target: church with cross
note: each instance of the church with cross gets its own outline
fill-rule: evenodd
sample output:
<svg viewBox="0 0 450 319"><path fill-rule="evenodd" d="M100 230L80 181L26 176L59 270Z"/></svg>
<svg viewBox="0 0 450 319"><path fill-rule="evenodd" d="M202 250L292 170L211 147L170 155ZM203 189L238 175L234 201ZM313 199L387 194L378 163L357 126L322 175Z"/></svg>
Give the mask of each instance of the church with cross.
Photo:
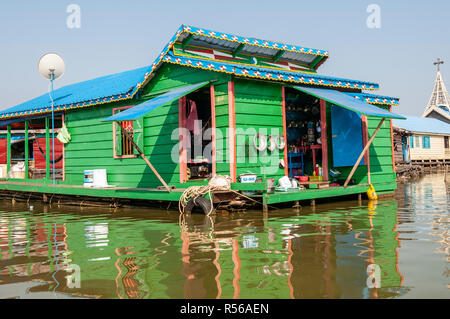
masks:
<svg viewBox="0 0 450 319"><path fill-rule="evenodd" d="M440 65L444 63L444 61L442 61L438 58L434 65L437 65L437 73L434 88L432 94L423 114L423 117L431 118L435 118L444 122L450 124L450 97L444 83L440 70Z"/></svg>
<svg viewBox="0 0 450 319"><path fill-rule="evenodd" d="M410 163L422 165L444 164L446 165L450 164L450 98L442 77L440 67L445 63L438 58L434 63L437 67L437 73L433 91L422 117L408 116L406 120L393 120L393 145L395 161L398 164Z"/></svg>

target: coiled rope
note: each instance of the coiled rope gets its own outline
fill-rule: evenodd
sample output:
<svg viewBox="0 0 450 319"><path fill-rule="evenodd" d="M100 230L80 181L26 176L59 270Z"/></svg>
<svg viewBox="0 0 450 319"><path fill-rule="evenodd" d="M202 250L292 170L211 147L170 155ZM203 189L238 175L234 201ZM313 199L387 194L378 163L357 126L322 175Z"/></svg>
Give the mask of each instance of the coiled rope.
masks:
<svg viewBox="0 0 450 319"><path fill-rule="evenodd" d="M213 197L212 192L216 191L220 191L229 190L229 187L210 185L206 185L202 186L192 186L186 189L182 194L179 200L179 212L183 214L186 206L189 201L198 197L202 197L208 194L211 204L210 211L205 215L209 216L213 211Z"/></svg>

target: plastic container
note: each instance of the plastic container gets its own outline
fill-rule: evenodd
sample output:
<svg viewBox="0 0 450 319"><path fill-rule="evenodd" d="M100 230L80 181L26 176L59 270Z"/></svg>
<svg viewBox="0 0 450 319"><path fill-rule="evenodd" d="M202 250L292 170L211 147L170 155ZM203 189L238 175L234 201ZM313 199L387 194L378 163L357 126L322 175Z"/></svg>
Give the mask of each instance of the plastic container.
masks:
<svg viewBox="0 0 450 319"><path fill-rule="evenodd" d="M108 187L106 169L97 169L93 170L85 170L84 173L84 187Z"/></svg>
<svg viewBox="0 0 450 319"><path fill-rule="evenodd" d="M318 182L323 181L323 177L321 176L309 176L309 181L316 182Z"/></svg>
<svg viewBox="0 0 450 319"><path fill-rule="evenodd" d="M255 183L257 178L257 175L252 173L244 173L239 175L239 179L241 183Z"/></svg>
<svg viewBox="0 0 450 319"><path fill-rule="evenodd" d="M298 178L300 182L307 182L309 179L309 177L307 176L299 176Z"/></svg>

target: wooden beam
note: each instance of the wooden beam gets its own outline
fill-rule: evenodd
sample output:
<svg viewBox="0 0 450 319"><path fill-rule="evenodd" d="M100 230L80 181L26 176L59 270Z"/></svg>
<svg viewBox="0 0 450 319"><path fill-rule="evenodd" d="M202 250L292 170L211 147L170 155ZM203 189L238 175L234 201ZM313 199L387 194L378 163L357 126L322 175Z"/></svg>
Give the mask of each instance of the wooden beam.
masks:
<svg viewBox="0 0 450 319"><path fill-rule="evenodd" d="M315 68L317 64L321 61L323 57L322 56L318 56L311 62L310 67L311 68L315 70L317 68Z"/></svg>
<svg viewBox="0 0 450 319"><path fill-rule="evenodd" d="M9 124L7 127L7 176L8 176L11 166L11 127Z"/></svg>
<svg viewBox="0 0 450 319"><path fill-rule="evenodd" d="M284 50L279 50L274 57L273 56L272 62L276 62L282 57L285 52Z"/></svg>
<svg viewBox="0 0 450 319"><path fill-rule="evenodd" d="M394 145L393 128L392 119L390 119L390 129L391 145L392 159L393 171L395 174L396 170L395 157ZM392 106L390 106L389 111L392 112Z"/></svg>
<svg viewBox="0 0 450 319"><path fill-rule="evenodd" d="M28 179L29 177L29 149L28 126L28 121L25 121L24 125L25 125L25 164L25 179Z"/></svg>
<svg viewBox="0 0 450 319"><path fill-rule="evenodd" d="M242 51L245 45L241 43L232 53L233 57L234 57Z"/></svg>
<svg viewBox="0 0 450 319"><path fill-rule="evenodd" d="M237 179L236 172L236 136L235 131L236 127L235 120L235 89L233 81L228 81L228 89L229 123L229 151L230 171L231 183L235 183Z"/></svg>
<svg viewBox="0 0 450 319"><path fill-rule="evenodd" d="M328 159L328 154L327 133L326 108L326 101L321 99L320 102L320 106L321 126L322 158L322 164L323 178L324 182L329 180Z"/></svg>
<svg viewBox="0 0 450 319"><path fill-rule="evenodd" d="M187 180L187 151L186 147L187 143L186 143L189 136L185 136L186 124L187 119L186 116L186 98L185 96L179 99L179 106L178 110L179 114L179 154L180 176L180 183L185 183Z"/></svg>
<svg viewBox="0 0 450 319"><path fill-rule="evenodd" d="M367 116L363 115L361 116L362 124L362 130L363 142L364 148L367 144L369 139L368 134L368 127ZM371 184L371 176L370 163L370 159L369 148L366 153L364 155L364 160L367 167L368 181L369 184Z"/></svg>
<svg viewBox="0 0 450 319"><path fill-rule="evenodd" d="M183 41L181 46L183 50L184 50L191 41L193 38L193 34L189 34L189 36Z"/></svg>
<svg viewBox="0 0 450 319"><path fill-rule="evenodd" d="M150 162L142 151L134 141L133 139L125 129L121 126L121 131L132 145L134 147L150 168L166 189L168 192L172 192L170 188L162 178Z"/></svg>
<svg viewBox="0 0 450 319"><path fill-rule="evenodd" d="M212 160L212 177L216 177L216 127L215 106L215 88L213 84L211 84L210 87L210 93L211 115L211 139L212 147L211 152L212 152L211 156Z"/></svg>
<svg viewBox="0 0 450 319"><path fill-rule="evenodd" d="M382 118L376 129L372 135L370 139L364 148L355 164L352 169L344 184L344 187L348 187L347 186L356 170L359 164L365 153L366 153L377 134L385 120L385 118Z"/></svg>
<svg viewBox="0 0 450 319"><path fill-rule="evenodd" d="M284 169L285 173L285 176L289 176L288 169L288 154L287 135L287 128L286 109L285 86L282 86L282 93L281 91L282 97L282 111L283 131L283 136L285 141L284 156L284 161L285 165Z"/></svg>

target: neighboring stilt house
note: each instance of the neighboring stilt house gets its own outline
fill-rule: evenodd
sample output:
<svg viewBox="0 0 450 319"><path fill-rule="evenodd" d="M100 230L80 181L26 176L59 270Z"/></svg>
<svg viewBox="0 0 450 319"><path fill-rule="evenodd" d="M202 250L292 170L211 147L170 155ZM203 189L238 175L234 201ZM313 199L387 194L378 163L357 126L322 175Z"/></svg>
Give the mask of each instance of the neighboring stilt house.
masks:
<svg viewBox="0 0 450 319"><path fill-rule="evenodd" d="M57 176L57 187L52 185L51 132L50 122L51 102L47 94L0 112L0 125L3 136L3 164L8 173L21 162L24 169L24 180L10 174L0 185L0 189L29 192L116 198L177 201L185 188L194 185L206 185L212 176L229 175L232 190L246 192L265 205L283 202L365 193L369 184L373 184L379 193L391 193L396 187L392 146L392 131L391 118L404 118L389 111L399 99L366 93L379 89L378 84L317 74L317 69L328 59L328 51L245 37L182 25L152 65L59 88L54 93L57 133L66 128L71 136L70 142L61 145L60 172ZM284 175L296 178L303 187L273 188ZM93 170L106 170L107 182L91 188ZM23 135L23 150L16 156L12 147L14 138ZM37 172L39 153L43 153L46 163L43 179ZM46 143L39 141L40 152L30 142L40 133Z"/></svg>
<svg viewBox="0 0 450 319"><path fill-rule="evenodd" d="M437 75L432 94L422 117L407 116L407 120L394 120L394 148L396 163L401 164L406 163L423 164L450 162L450 150L449 146L450 130L450 98L442 77L440 70L440 65L445 63L439 59L433 64L437 65Z"/></svg>

